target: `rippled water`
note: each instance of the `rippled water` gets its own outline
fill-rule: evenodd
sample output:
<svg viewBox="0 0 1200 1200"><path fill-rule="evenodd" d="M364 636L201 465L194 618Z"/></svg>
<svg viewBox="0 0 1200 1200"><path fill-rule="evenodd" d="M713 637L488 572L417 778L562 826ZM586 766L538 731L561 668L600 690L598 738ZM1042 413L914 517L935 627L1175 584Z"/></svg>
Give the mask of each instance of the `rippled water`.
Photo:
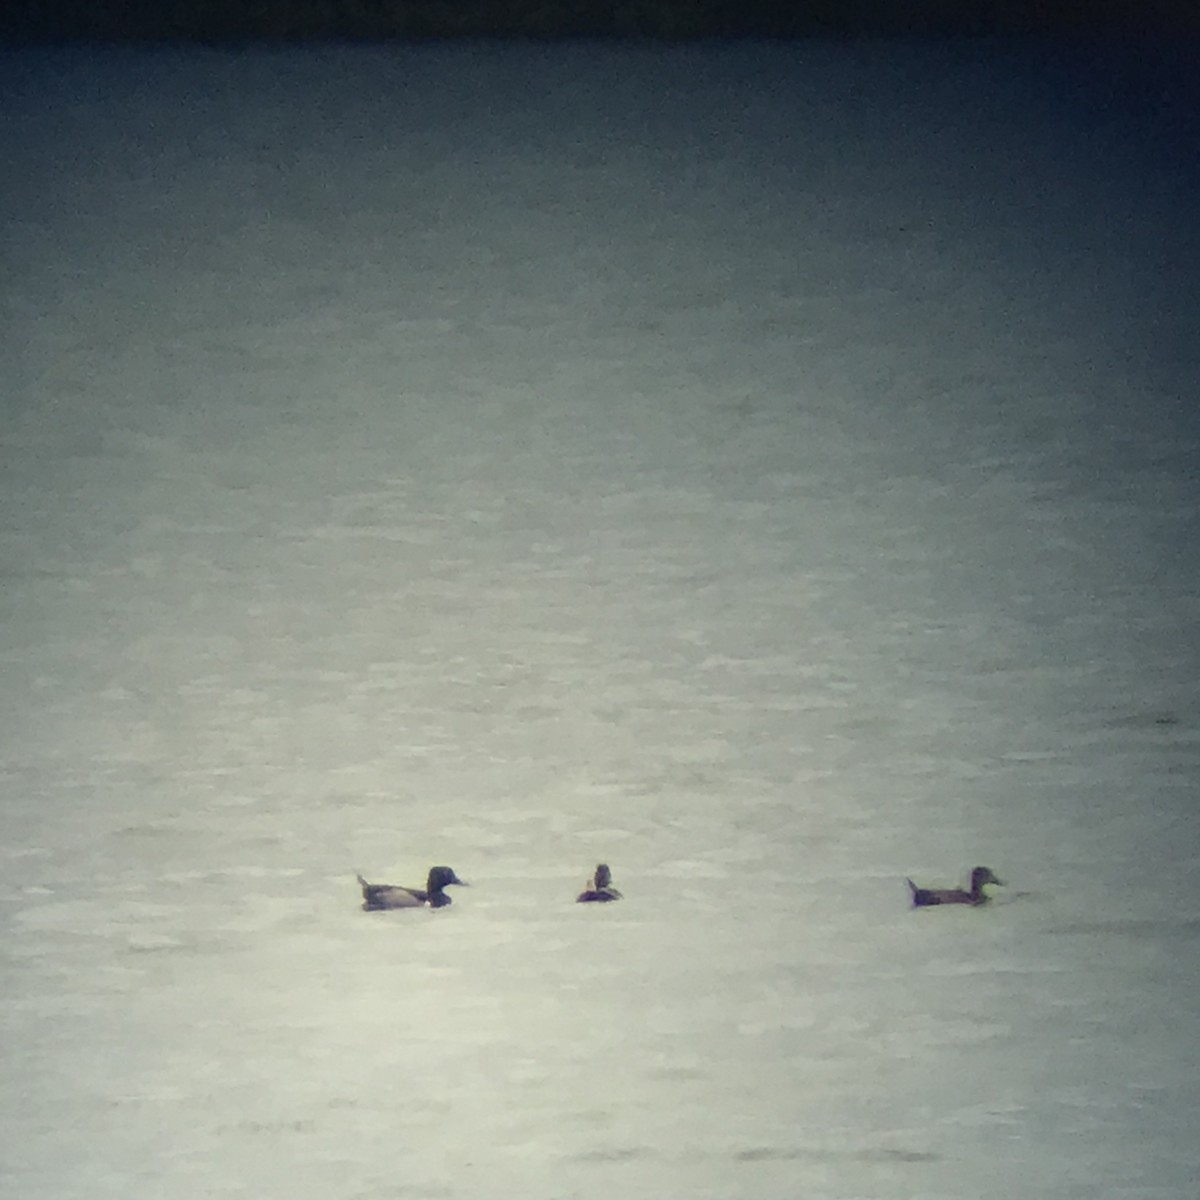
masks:
<svg viewBox="0 0 1200 1200"><path fill-rule="evenodd" d="M46 54L8 59L7 394L3 454L2 1041L0 1176L11 1195L324 1198L877 1197L1192 1197L1196 1152L1197 785L1195 247L1169 146L1010 51L963 46ZM443 861L471 882L446 910L363 914L354 874L414 885ZM950 886L981 861L1008 882L988 909L909 911L905 876ZM573 897L598 860L611 862L623 902L577 907Z"/></svg>

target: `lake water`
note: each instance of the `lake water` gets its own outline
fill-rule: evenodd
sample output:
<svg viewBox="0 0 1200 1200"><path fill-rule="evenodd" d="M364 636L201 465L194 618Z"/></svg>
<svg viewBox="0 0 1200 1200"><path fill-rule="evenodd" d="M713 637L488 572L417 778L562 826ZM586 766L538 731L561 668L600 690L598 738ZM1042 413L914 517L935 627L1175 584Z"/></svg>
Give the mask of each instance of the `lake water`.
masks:
<svg viewBox="0 0 1200 1200"><path fill-rule="evenodd" d="M1199 819L1197 249L1185 117L1131 79L1029 49L967 43L657 48L583 46L25 53L4 59L4 425L0 448L2 1061L0 1179L12 1197L591 1200L620 1196L803 1200L1191 1200L1199 1177ZM439 862L472 882L442 911L362 913L355 875L416 885ZM1007 880L990 907L911 911L905 877L950 886L979 862ZM572 903L599 860L612 863L620 904Z"/></svg>

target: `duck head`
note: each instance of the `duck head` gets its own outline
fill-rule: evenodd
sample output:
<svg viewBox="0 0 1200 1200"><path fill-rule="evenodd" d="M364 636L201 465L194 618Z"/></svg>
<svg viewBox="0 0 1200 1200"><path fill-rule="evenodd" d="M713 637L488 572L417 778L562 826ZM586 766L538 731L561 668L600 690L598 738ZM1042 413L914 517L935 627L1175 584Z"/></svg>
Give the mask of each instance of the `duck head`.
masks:
<svg viewBox="0 0 1200 1200"><path fill-rule="evenodd" d="M972 892L979 893L983 886L990 884L1004 886L1003 881L995 875L991 868L984 866L977 866L972 870L970 880Z"/></svg>
<svg viewBox="0 0 1200 1200"><path fill-rule="evenodd" d="M448 885L469 886L466 882L460 879L453 870L447 866L435 866L430 869L427 881L427 890L431 893L439 892Z"/></svg>

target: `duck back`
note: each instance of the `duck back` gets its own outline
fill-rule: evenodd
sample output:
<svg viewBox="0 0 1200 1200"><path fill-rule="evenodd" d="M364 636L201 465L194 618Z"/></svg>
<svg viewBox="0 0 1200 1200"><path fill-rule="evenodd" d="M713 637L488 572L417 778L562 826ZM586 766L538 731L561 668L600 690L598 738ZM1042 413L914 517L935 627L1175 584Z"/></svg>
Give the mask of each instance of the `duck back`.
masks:
<svg viewBox="0 0 1200 1200"><path fill-rule="evenodd" d="M363 893L363 910L370 911L428 906L432 908L448 907L452 902L444 889L451 885L467 886L450 867L436 866L430 870L425 889L386 884L371 884L360 875L356 876Z"/></svg>
<svg viewBox="0 0 1200 1200"><path fill-rule="evenodd" d="M907 879L913 907L925 907L952 904L976 906L987 903L989 898L983 890L988 883L1004 886L1002 882L989 867L976 867L971 872L969 890L960 888L939 889L918 887L911 879Z"/></svg>

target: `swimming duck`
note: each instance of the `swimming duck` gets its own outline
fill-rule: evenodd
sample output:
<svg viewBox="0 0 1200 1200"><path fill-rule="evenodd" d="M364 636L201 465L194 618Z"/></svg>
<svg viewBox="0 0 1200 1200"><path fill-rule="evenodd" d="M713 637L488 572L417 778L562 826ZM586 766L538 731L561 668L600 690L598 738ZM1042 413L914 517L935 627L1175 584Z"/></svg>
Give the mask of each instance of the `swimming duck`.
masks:
<svg viewBox="0 0 1200 1200"><path fill-rule="evenodd" d="M607 864L602 863L597 865L593 878L587 881L585 889L577 898L577 902L606 902L621 899L622 895L611 883L611 871Z"/></svg>
<svg viewBox="0 0 1200 1200"><path fill-rule="evenodd" d="M930 889L918 887L911 879L907 881L911 890L913 907L918 907L953 904L980 905L987 902L989 898L983 891L984 886L990 884L1003 886L1003 881L998 878L991 869L985 866L977 866L971 872L969 890L959 889Z"/></svg>
<svg viewBox="0 0 1200 1200"><path fill-rule="evenodd" d="M368 911L425 906L436 908L450 905L452 901L443 889L450 885L469 886L448 866L434 866L429 871L426 889L410 888L386 884L370 884L361 875L357 876L363 895L363 910Z"/></svg>

